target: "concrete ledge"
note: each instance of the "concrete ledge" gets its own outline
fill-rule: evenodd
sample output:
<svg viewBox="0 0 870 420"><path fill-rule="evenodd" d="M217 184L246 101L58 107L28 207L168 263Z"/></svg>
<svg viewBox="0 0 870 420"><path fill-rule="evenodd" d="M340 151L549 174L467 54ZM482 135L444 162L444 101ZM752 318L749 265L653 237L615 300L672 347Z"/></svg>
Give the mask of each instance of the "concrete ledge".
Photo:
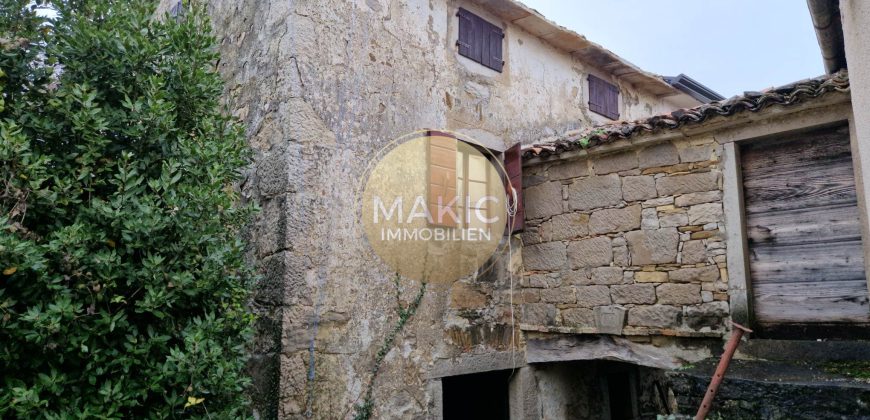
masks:
<svg viewBox="0 0 870 420"><path fill-rule="evenodd" d="M781 361L821 361L870 360L870 341L819 341L797 340L776 340L750 339L739 346L735 357L742 359L755 359Z"/></svg>
<svg viewBox="0 0 870 420"><path fill-rule="evenodd" d="M622 332L622 336L652 336L685 337L720 338L727 334L723 331L704 331L682 330L642 327L632 327L628 326L623 328ZM520 324L520 329L524 331L530 331L548 333L592 335L602 334L598 328L590 327L583 327L579 328L571 327L543 326L527 324Z"/></svg>
<svg viewBox="0 0 870 420"><path fill-rule="evenodd" d="M475 354L463 355L459 357L450 359L444 359L436 361L426 377L431 379L499 370L515 369L526 366L526 354L522 351L518 351L514 353L508 351L506 352L495 352L483 354Z"/></svg>
<svg viewBox="0 0 870 420"><path fill-rule="evenodd" d="M714 349L721 346L721 340L693 341L690 346L676 341L658 344L634 342L626 338L602 335L603 336L569 336L532 338L527 341L526 357L529 364L538 363L584 360L614 360L662 369L674 369L686 363L692 363L712 357Z"/></svg>

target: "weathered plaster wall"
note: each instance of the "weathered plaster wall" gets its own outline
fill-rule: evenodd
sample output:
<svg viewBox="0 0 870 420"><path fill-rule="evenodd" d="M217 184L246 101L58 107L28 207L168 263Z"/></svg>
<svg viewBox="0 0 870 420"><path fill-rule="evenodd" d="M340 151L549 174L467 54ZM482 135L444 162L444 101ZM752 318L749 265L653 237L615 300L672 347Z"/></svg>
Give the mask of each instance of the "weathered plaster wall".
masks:
<svg viewBox="0 0 870 420"><path fill-rule="evenodd" d="M609 154L591 154L584 158L526 167L524 179L527 227L524 233L523 261L526 272L522 284L523 328L528 330L636 335L722 335L729 314L721 166L722 148L710 135L696 138L668 141ZM606 311L618 316L627 312L624 330L603 328L600 320Z"/></svg>

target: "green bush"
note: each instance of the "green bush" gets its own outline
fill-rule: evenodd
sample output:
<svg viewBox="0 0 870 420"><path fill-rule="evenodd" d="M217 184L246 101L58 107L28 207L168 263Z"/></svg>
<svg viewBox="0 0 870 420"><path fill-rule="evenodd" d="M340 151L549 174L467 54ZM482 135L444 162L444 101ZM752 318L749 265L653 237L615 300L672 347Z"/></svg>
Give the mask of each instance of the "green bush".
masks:
<svg viewBox="0 0 870 420"><path fill-rule="evenodd" d="M118 0L51 1L50 22L33 13L34 0L0 0L0 265L0 418L137 418L198 417L235 418L247 416L245 356L253 319L245 305L253 273L246 265L239 233L255 209L242 204L234 187L250 159L241 127L226 116L219 104L222 86L216 71L216 44L202 10L188 10L182 18L154 20L154 2Z"/></svg>

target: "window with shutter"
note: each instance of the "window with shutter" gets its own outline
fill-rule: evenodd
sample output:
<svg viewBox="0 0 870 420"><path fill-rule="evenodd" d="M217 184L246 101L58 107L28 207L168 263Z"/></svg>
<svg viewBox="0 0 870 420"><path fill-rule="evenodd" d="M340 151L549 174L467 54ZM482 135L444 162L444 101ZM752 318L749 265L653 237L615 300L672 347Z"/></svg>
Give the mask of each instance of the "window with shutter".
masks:
<svg viewBox="0 0 870 420"><path fill-rule="evenodd" d="M459 21L459 37L457 44L459 54L496 71L501 72L503 67L503 42L504 34L501 28L464 9L460 8L457 14Z"/></svg>
<svg viewBox="0 0 870 420"><path fill-rule="evenodd" d="M491 190L495 185L488 169L487 161L492 161L494 152L482 150L481 146L466 143L461 147L458 139L449 133L438 131L428 131L428 197L427 204L433 219L433 226L486 229L477 218L465 219L470 214L480 214L489 215L492 210L489 203L484 203L482 207L475 207L483 196L499 194ZM516 144L503 153L506 176L504 183L509 205L513 203L514 192L509 188L512 184L516 195L516 210L513 227L507 225L506 234L522 231L524 224L524 212L522 196L522 176L520 144ZM471 149L477 149L478 153L471 153Z"/></svg>
<svg viewBox="0 0 870 420"><path fill-rule="evenodd" d="M590 74L588 77L589 91L589 109L594 112L604 116L616 121L619 117L619 107L618 103L619 91L616 86Z"/></svg>

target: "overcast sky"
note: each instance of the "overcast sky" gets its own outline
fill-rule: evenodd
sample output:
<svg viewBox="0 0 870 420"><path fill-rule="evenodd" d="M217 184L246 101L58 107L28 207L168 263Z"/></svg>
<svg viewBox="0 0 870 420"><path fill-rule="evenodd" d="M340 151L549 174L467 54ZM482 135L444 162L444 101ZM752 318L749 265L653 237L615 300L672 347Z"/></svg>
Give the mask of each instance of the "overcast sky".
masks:
<svg viewBox="0 0 870 420"><path fill-rule="evenodd" d="M684 73L726 97L822 75L824 68L805 0L524 0L520 0L552 20L583 35L643 69L660 75L673 76Z"/></svg>

